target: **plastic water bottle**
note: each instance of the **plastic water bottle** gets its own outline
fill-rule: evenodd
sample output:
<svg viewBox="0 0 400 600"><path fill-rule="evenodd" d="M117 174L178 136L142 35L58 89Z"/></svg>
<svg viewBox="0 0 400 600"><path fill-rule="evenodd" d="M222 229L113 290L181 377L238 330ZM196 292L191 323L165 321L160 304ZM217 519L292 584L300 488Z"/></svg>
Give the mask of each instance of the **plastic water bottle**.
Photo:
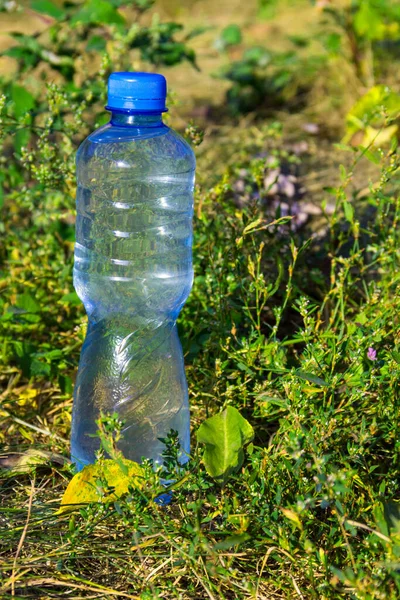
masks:
<svg viewBox="0 0 400 600"><path fill-rule="evenodd" d="M126 458L140 462L143 457L153 459L155 466L162 463L163 444L158 438L165 437L171 429L178 430L182 450L180 461L185 463L190 446L188 393L181 347L177 332L176 319L189 294L193 280L192 257L192 225L195 160L192 150L183 138L163 123L161 114L166 111L166 79L160 74L119 72L109 77L107 110L111 111L110 122L93 133L82 143L77 154L77 211L74 268L74 286L88 314L88 328L81 354L75 390L72 423L72 458L78 468L94 461L100 440L92 435L97 431L96 421L101 411L108 413L117 412L124 423L119 448Z"/></svg>

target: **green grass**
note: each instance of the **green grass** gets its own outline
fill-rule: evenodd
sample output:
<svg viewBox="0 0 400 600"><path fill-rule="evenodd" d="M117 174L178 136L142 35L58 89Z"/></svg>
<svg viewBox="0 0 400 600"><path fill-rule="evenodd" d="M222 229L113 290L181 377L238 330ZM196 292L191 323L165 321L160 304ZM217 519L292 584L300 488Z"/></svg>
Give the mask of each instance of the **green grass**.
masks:
<svg viewBox="0 0 400 600"><path fill-rule="evenodd" d="M254 447L240 472L222 489L208 477L201 462L201 449L194 447L191 465L170 506L164 509L152 502L154 482L111 505L92 505L71 516L54 515L71 473L70 466L61 467L52 456L27 472L3 471L1 518L2 597L48 597L143 598L398 598L399 588L398 566L400 547L398 491L399 471L399 300L398 201L393 193L399 160L394 153L381 159L382 174L365 198L345 198L359 157L336 189L321 193L321 200L333 194L337 208L326 220L325 236L310 240L307 226L291 233L289 223L272 224L259 200L249 201L239 210L237 201L253 192L257 199L265 195L260 176L260 159L250 158L232 168L213 189L197 193L194 249L196 281L179 325L186 354L194 431L205 416L229 404L238 408L255 427ZM32 207L13 206L5 227L9 253L4 254L3 356L2 435L8 449L20 452L29 447L67 455L71 404L71 383L83 337L84 314L71 292L72 227ZM233 191L239 178L243 182L241 194ZM52 434L35 432L30 424Z"/></svg>
<svg viewBox="0 0 400 600"><path fill-rule="evenodd" d="M207 124L204 142L198 149L198 184L195 197L194 246L195 285L178 321L191 393L192 455L188 468L179 473L172 504L163 507L154 502L159 480L148 467L146 485L109 504L92 504L71 514L57 514L62 496L74 473L68 460L73 384L86 326L84 310L72 287L75 182L74 157L78 143L100 119L100 100L107 68L121 65L127 51L121 38L106 28L111 38L109 65L83 83L84 95L51 84L46 93L36 70L20 67L25 94L8 80L1 81L3 92L14 102L0 101L2 158L0 164L0 204L4 201L0 253L0 598L28 598L242 599L395 600L400 596L400 418L400 304L399 153L395 140L389 149L337 147L337 128L313 137L302 130L313 108L306 105L298 116L275 112L268 120L250 116ZM204 419L232 405L253 425L255 436L241 469L222 487L205 472L202 446L196 447L196 432ZM278 173L288 188L275 192L272 184ZM176 89L184 78L186 67L176 67ZM83 45L81 29L68 31ZM291 173L296 186L293 198L288 192ZM293 18L296 6L290 1L284 5ZM68 70L58 77L70 83L73 78ZM42 63L43 72L54 73L56 68ZM84 68L80 62L74 74L83 78ZM272 18L283 23L285 11ZM299 211L308 218L304 224L296 215ZM293 218L284 212L289 203ZM167 460L173 478L173 460ZM194 3L194 17L201 3Z"/></svg>

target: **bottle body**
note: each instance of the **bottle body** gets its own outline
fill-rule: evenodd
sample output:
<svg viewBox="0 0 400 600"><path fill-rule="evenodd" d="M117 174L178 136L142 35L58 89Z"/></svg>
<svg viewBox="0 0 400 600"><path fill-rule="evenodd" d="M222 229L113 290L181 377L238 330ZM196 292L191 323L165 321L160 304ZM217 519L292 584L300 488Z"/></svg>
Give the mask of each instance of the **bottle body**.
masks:
<svg viewBox="0 0 400 600"><path fill-rule="evenodd" d="M97 427L95 422L101 412L117 412L125 422L119 447L127 458L140 462L141 457L150 458L158 465L161 461L162 443L157 439L166 436L171 428L178 431L183 452L180 460L185 461L190 445L188 395L182 353L176 326L176 319L190 291L193 279L192 260L192 223L194 174L195 162L192 150L181 137L163 124L160 115L122 115L113 113L110 123L87 138L77 153L77 176L78 180L74 286L86 309L89 323L79 365L75 388L72 427L72 458L79 467L94 461L99 442L94 435Z"/></svg>

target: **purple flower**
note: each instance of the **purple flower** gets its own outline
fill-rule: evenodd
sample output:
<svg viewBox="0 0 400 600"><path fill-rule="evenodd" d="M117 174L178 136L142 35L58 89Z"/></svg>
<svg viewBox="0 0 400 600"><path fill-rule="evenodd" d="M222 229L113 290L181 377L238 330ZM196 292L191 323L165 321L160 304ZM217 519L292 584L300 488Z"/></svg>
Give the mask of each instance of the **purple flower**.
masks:
<svg viewBox="0 0 400 600"><path fill-rule="evenodd" d="M377 353L375 349L371 347L368 348L367 357L372 361L378 360L377 359Z"/></svg>

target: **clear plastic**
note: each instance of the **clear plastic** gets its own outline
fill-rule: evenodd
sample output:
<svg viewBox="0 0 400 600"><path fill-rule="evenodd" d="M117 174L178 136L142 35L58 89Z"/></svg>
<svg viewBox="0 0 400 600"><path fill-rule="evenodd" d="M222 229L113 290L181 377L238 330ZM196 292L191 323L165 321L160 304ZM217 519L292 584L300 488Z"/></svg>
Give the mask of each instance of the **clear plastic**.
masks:
<svg viewBox="0 0 400 600"><path fill-rule="evenodd" d="M81 355L75 389L72 423L71 455L78 468L94 461L100 441L94 435L97 429L95 422L101 412L117 412L125 422L119 447L126 458L140 462L143 457L153 459L155 466L162 462L161 453L164 447L158 438L165 437L171 428L178 431L182 448L181 463L186 462L190 447L189 405L182 351L175 322L192 286L192 225L195 160L193 152L185 140L162 122L161 114L133 115L114 112L109 123L92 134L81 144L77 156L77 177L78 181L74 285L88 315L88 328Z"/></svg>

